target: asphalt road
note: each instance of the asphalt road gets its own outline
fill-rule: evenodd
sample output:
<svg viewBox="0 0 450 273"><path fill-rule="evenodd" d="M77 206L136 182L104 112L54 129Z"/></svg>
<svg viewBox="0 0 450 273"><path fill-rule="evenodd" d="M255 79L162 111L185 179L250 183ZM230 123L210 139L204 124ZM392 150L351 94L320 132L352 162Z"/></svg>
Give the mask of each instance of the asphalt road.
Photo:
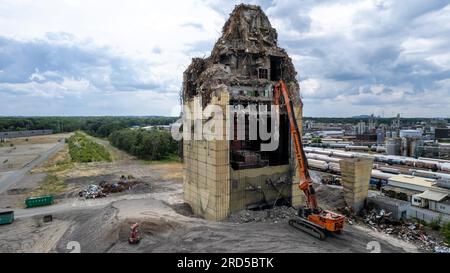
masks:
<svg viewBox="0 0 450 273"><path fill-rule="evenodd" d="M23 168L16 170L3 173L2 177L0 179L0 193L2 193L17 182L24 178L26 174L34 168L42 163L55 153L61 149L64 145L64 141L61 141L41 155L37 157L37 158L26 164Z"/></svg>

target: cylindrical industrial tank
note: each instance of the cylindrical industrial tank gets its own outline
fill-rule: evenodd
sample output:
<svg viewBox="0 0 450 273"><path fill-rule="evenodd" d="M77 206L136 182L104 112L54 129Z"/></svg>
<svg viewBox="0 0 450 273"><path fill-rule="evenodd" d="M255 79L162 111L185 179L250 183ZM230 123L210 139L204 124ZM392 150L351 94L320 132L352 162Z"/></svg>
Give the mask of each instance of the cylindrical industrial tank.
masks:
<svg viewBox="0 0 450 273"><path fill-rule="evenodd" d="M401 150L402 140L399 138L389 138L387 139L386 140L386 145L385 143L386 149L386 153L389 155L400 155Z"/></svg>
<svg viewBox="0 0 450 273"><path fill-rule="evenodd" d="M347 150L358 150L369 151L369 147L367 146L360 146L348 145L344 148Z"/></svg>
<svg viewBox="0 0 450 273"><path fill-rule="evenodd" d="M331 151L323 150L316 149L312 152L319 154L327 155L331 155L332 153Z"/></svg>
<svg viewBox="0 0 450 273"><path fill-rule="evenodd" d="M416 162L419 160L412 158L406 158L405 160L405 164L409 166L414 166L412 167L416 166Z"/></svg>
<svg viewBox="0 0 450 273"><path fill-rule="evenodd" d="M343 143L331 143L330 142L329 147L334 148L344 148L349 144Z"/></svg>
<svg viewBox="0 0 450 273"><path fill-rule="evenodd" d="M327 162L330 162L339 163L340 159L339 158L335 158L324 155L311 153L307 153L306 155L308 159L310 158L312 159L319 160Z"/></svg>
<svg viewBox="0 0 450 273"><path fill-rule="evenodd" d="M426 171L414 169L410 169L411 172L413 176L415 176L427 178L437 179L439 176L438 177L437 173Z"/></svg>
<svg viewBox="0 0 450 273"><path fill-rule="evenodd" d="M391 177L395 175L396 174L386 173L382 172L378 170L372 170L372 172L371 176L378 179L388 180Z"/></svg>
<svg viewBox="0 0 450 273"><path fill-rule="evenodd" d="M407 129L403 130L400 130L399 138L409 137L416 138L421 138L422 136L422 132L419 130L412 130Z"/></svg>
<svg viewBox="0 0 450 273"><path fill-rule="evenodd" d="M378 170L383 171L381 172L396 174L401 174L401 173L398 169L386 167L378 167Z"/></svg>
<svg viewBox="0 0 450 273"><path fill-rule="evenodd" d="M442 163L450 163L450 160L439 159L435 158L420 157L417 159L421 160L425 160L434 161Z"/></svg>
<svg viewBox="0 0 450 273"><path fill-rule="evenodd" d="M328 168L331 172L336 173L340 173L340 167L339 163L330 162L328 165Z"/></svg>
<svg viewBox="0 0 450 273"><path fill-rule="evenodd" d="M449 171L450 173L450 163L439 163L439 169L443 171Z"/></svg>
<svg viewBox="0 0 450 273"><path fill-rule="evenodd" d="M438 168L438 163L434 161L424 160L417 160L415 166L418 167L432 169L437 170Z"/></svg>
<svg viewBox="0 0 450 273"><path fill-rule="evenodd" d="M333 151L333 156L340 157L349 158L353 158L354 156L354 154L353 153L349 153L345 152L335 151L334 153Z"/></svg>
<svg viewBox="0 0 450 273"><path fill-rule="evenodd" d="M423 140L421 139L415 138L411 138L409 141L409 150L408 152L410 157L418 157L421 153L421 152L423 145Z"/></svg>
<svg viewBox="0 0 450 273"><path fill-rule="evenodd" d="M324 161L316 160L312 159L308 159L308 166L311 168L315 168L323 171L327 171L328 169L328 164Z"/></svg>

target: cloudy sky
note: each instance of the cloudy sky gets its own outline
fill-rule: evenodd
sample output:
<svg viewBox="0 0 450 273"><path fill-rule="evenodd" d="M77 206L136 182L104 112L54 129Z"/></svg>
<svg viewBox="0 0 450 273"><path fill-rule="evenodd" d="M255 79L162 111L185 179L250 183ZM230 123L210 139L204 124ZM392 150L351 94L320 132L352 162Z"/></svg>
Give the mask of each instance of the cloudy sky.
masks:
<svg viewBox="0 0 450 273"><path fill-rule="evenodd" d="M241 1L193 0L173 1L129 0L125 1L107 0L0 0L0 115L170 115L175 113L182 80L182 73L189 64L192 57L204 57L208 55L234 5ZM360 1L266 0L247 2L261 5L278 31L280 45L286 49L293 59L298 73L306 116L348 116L371 113L387 117L401 112L402 116L450 117L450 1L424 0L364 0Z"/></svg>

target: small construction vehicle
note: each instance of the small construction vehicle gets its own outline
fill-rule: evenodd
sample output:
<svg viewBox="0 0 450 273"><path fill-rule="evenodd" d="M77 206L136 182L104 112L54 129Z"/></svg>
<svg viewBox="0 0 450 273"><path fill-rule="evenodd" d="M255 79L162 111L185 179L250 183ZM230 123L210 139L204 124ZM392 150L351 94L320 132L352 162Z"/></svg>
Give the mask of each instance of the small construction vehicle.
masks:
<svg viewBox="0 0 450 273"><path fill-rule="evenodd" d="M129 244L135 244L139 243L141 239L139 235L139 229L138 231L139 226L140 225L136 223L132 225L131 224L130 231L130 235L128 239Z"/></svg>
<svg viewBox="0 0 450 273"><path fill-rule="evenodd" d="M275 104L280 105L282 96L283 98L285 107L289 118L290 130L294 146L297 163L297 169L300 180L299 187L306 197L306 206L303 206L298 209L298 217L288 221L290 225L311 235L321 240L326 239L326 233L340 233L344 226L345 216L330 211L324 210L318 207L315 191L312 184L312 180L309 174L307 159L302 144L302 139L297 124L292 102L290 99L289 94L284 81L280 80L274 87L274 92ZM302 107L302 103L300 100L300 107Z"/></svg>

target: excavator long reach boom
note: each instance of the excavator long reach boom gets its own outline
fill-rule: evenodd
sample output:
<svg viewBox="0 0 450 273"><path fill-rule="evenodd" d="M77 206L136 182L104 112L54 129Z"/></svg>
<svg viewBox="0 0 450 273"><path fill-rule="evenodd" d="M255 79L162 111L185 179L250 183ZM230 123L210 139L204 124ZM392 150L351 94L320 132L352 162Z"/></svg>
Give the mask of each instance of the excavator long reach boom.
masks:
<svg viewBox="0 0 450 273"><path fill-rule="evenodd" d="M298 212L299 218L291 219L289 224L320 239L325 239L327 232L340 232L343 228L345 217L339 214L329 211L323 210L318 207L312 180L309 174L307 160L302 144L301 136L299 131L292 101L291 100L284 81L280 80L274 87L274 97L276 105L281 105L281 97L283 97L284 103L289 120L291 134L294 146L297 165L298 176L300 180L299 187L306 197L306 207L300 207ZM302 107L302 103L300 101L300 107Z"/></svg>

